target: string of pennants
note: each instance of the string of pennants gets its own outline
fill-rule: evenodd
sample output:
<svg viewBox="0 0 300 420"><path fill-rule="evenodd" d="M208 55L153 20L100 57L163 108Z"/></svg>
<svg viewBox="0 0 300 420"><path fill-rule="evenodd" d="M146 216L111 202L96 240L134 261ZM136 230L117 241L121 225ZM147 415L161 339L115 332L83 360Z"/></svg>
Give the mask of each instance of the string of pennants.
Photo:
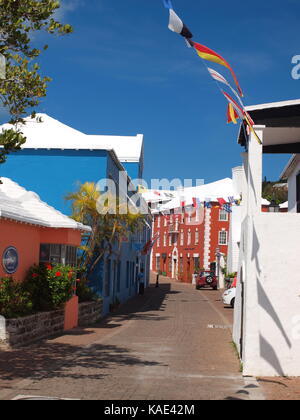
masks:
<svg viewBox="0 0 300 420"><path fill-rule="evenodd" d="M246 110L242 100L244 96L243 92L236 75L233 69L228 62L219 54L206 46L193 41L193 35L190 30L175 12L171 0L163 0L164 7L169 10L169 24L168 28L173 32L177 33L183 37L188 47L194 49L203 62L209 73L216 82L222 94L228 102L227 109L227 122L236 124L239 118L242 122L242 126L247 134L253 133L259 144L263 144L261 140L254 129L255 124L248 112ZM208 67L206 62L209 61L227 68L230 72L236 86L235 90L226 79L226 78L214 69ZM222 89L221 84L229 88L235 99L228 93Z"/></svg>
<svg viewBox="0 0 300 420"><path fill-rule="evenodd" d="M226 211L228 213L232 213L232 206L240 206L241 204L241 199L236 200L235 197L228 197L228 198L227 202L224 198L219 198L216 200L212 201L211 198L206 198L204 202L197 198L193 198L193 202L192 207L195 209L204 208L211 209L215 207L221 208L221 209ZM186 202L182 200L181 205L182 209L186 208ZM217 200L218 204L216 207L213 203Z"/></svg>

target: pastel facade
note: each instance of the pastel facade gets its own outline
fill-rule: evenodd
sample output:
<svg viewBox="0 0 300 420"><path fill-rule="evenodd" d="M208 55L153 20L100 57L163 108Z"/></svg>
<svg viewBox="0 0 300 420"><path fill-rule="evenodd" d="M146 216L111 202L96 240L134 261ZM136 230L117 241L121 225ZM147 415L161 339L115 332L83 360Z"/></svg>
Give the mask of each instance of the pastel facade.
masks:
<svg viewBox="0 0 300 420"><path fill-rule="evenodd" d="M86 182L101 182L101 189L105 189L108 179L115 182L117 196L120 192L120 184L131 186L131 190L128 194L129 198L136 193L130 177L126 172L126 168L133 178L142 176L144 159L143 135L124 137L104 136L90 136L65 125L58 121L44 114L38 114L36 119L26 118L26 124L20 128L28 140L21 151L10 156L6 163L1 166L1 175L9 177L20 183L27 189L37 192L41 198L51 205L67 214L71 215L71 206L65 199L66 195L77 190L79 185ZM151 226L145 222L145 229L141 235L133 236L119 248L113 250L105 262L101 262L91 277L91 284L93 288L104 300L103 307L104 313L108 313L110 304L116 300L123 302L137 293L137 275L142 266L145 270L146 281L149 282L149 265L150 257L143 257L138 250L151 236ZM1 128L12 128L9 124Z"/></svg>
<svg viewBox="0 0 300 420"><path fill-rule="evenodd" d="M54 262L51 258L50 251L48 257L43 256L43 249L51 249L51 245L58 250L56 257L56 262L76 265L76 252L81 243L81 236L82 232L89 232L90 228L82 225L78 223L57 211L40 200L36 194L29 192L14 182L7 178L2 178L2 183L0 187L0 254L2 262L0 265L0 277L12 276L17 281L23 281L30 267L41 262ZM18 259L10 264L6 265L9 258ZM13 250L10 257L9 249Z"/></svg>

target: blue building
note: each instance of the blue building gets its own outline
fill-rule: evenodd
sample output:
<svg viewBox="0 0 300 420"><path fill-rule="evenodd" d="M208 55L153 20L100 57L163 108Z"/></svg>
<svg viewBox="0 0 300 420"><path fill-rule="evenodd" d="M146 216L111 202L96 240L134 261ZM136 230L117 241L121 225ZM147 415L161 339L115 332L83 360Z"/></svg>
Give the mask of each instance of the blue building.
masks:
<svg viewBox="0 0 300 420"><path fill-rule="evenodd" d="M5 176L20 184L26 188L39 194L42 199L65 214L71 214L71 205L65 199L66 195L78 189L79 184L109 179L119 185L120 173L127 171L128 175L120 175L126 178L128 183L137 178L142 178L144 158L143 136L129 137L99 136L95 135L89 136L63 124L45 114L38 114L36 119L26 118L26 124L20 128L28 140L20 152L10 155L6 163L0 167L0 176ZM151 224L145 216L145 228L143 232L133 236L119 248L113 250L97 268L93 274L91 281L93 287L104 300L104 312L108 313L110 304L118 301L123 302L137 293L137 275L143 267L145 271L146 281L149 281L150 256L145 257L141 256L140 248L151 238ZM1 128L12 128L9 124Z"/></svg>

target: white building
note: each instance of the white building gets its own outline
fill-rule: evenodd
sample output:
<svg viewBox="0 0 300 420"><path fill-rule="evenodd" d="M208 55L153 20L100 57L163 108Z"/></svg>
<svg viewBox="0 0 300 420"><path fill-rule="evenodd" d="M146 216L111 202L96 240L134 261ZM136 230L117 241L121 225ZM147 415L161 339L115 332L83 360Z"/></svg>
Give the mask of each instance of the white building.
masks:
<svg viewBox="0 0 300 420"><path fill-rule="evenodd" d="M300 213L300 154L294 154L291 158L286 167L281 175L281 179L288 179L288 190L289 194L288 199L288 211L294 213Z"/></svg>
<svg viewBox="0 0 300 420"><path fill-rule="evenodd" d="M264 145L259 144L252 134L246 138L243 130L240 131L239 142L245 148L242 193L243 191L242 224L240 246L239 279L236 302L233 337L241 356L245 376L300 376L300 336L299 332L300 316L300 260L299 256L300 218L297 213L263 213L261 209L262 177L262 153L281 153L294 154L300 152L300 100L255 106L247 109L257 125L256 130ZM293 186L295 176L290 175L290 194L293 201ZM295 200L291 204L291 210L295 208ZM290 172L295 175L297 166Z"/></svg>

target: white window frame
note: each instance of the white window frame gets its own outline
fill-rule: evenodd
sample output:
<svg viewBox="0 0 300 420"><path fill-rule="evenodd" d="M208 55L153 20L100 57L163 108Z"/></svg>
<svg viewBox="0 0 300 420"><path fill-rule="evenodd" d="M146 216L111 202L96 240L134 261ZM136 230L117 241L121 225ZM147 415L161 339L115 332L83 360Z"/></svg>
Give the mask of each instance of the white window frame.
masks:
<svg viewBox="0 0 300 420"><path fill-rule="evenodd" d="M163 246L166 247L167 245L167 235L168 234L164 233Z"/></svg>
<svg viewBox="0 0 300 420"><path fill-rule="evenodd" d="M228 232L224 230L220 231L219 232L219 245L222 246L227 246L228 244ZM226 241L224 241L223 236L223 235L227 235L224 237L226 237Z"/></svg>
<svg viewBox="0 0 300 420"><path fill-rule="evenodd" d="M188 231L187 245L190 246L192 243L192 233L190 228Z"/></svg>
<svg viewBox="0 0 300 420"><path fill-rule="evenodd" d="M224 222L228 222L229 218L229 213L222 209L220 209L219 216L219 221Z"/></svg>
<svg viewBox="0 0 300 420"><path fill-rule="evenodd" d="M199 233L199 229L196 229L195 234L195 245L199 245L199 240L200 238Z"/></svg>
<svg viewBox="0 0 300 420"><path fill-rule="evenodd" d="M182 230L180 234L180 246L184 246L184 231Z"/></svg>

